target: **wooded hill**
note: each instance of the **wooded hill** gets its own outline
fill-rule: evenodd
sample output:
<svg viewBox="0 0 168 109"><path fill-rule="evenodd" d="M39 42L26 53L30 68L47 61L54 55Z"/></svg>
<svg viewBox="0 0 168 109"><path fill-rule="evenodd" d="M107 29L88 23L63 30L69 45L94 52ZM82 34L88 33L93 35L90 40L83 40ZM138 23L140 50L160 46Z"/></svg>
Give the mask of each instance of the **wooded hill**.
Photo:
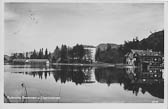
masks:
<svg viewBox="0 0 168 109"><path fill-rule="evenodd" d="M123 62L124 56L124 55L132 49L145 50L150 49L154 51L160 51L164 56L164 30L160 31L154 33L151 33L151 35L148 35L150 36L139 41L137 36L135 39L134 37L132 41L125 41L123 45L110 44L106 44L106 47L103 47L107 49L102 49L101 44L98 46L97 47L96 53L95 55L96 61L98 61L110 63L119 63ZM105 46L105 44L102 45ZM116 47L113 47L114 46Z"/></svg>

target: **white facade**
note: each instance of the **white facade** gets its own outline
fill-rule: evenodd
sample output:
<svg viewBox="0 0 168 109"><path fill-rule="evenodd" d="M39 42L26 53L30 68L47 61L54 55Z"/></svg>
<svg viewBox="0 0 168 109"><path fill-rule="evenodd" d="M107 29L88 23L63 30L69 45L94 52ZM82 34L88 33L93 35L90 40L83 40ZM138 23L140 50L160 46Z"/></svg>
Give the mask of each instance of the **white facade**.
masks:
<svg viewBox="0 0 168 109"><path fill-rule="evenodd" d="M96 48L90 48L92 57L93 62L95 62L95 58Z"/></svg>

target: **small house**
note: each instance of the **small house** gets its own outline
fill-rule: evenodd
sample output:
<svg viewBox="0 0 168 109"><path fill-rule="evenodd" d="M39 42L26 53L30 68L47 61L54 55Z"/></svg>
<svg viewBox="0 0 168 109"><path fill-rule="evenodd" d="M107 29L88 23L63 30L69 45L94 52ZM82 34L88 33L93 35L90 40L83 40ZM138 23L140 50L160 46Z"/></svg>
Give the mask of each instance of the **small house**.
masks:
<svg viewBox="0 0 168 109"><path fill-rule="evenodd" d="M163 63L163 57L160 52L158 52L150 50L133 50L133 48L130 52L125 55L126 64L129 65L133 66L137 66L147 70L154 68L156 69L158 66L158 68L162 67Z"/></svg>

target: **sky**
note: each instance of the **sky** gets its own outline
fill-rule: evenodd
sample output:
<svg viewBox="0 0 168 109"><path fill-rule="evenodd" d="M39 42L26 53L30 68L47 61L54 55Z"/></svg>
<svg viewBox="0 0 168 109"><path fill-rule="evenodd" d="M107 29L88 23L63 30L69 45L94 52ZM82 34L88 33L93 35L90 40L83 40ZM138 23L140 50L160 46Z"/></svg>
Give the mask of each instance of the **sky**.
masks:
<svg viewBox="0 0 168 109"><path fill-rule="evenodd" d="M20 52L33 51L34 49L38 50L41 48L48 48L52 53L56 46L56 45L61 46L63 43L69 46L73 46L77 44L92 45L96 46L102 43L108 43L123 44L125 40L131 40L137 36L140 40L149 36L153 32L159 31L164 29L164 4L160 3L22 3L17 2L13 3L5 3L4 10L4 26L5 54L10 54L14 52Z"/></svg>

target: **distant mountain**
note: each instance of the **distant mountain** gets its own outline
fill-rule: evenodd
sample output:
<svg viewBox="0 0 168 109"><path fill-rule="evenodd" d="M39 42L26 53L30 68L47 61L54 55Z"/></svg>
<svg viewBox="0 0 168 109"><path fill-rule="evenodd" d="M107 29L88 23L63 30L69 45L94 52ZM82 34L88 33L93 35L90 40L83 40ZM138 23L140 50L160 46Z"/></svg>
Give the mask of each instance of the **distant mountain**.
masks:
<svg viewBox="0 0 168 109"><path fill-rule="evenodd" d="M109 46L111 49L115 49L119 48L119 45L111 43L102 43L100 44L95 48L98 49L101 51L106 51Z"/></svg>

